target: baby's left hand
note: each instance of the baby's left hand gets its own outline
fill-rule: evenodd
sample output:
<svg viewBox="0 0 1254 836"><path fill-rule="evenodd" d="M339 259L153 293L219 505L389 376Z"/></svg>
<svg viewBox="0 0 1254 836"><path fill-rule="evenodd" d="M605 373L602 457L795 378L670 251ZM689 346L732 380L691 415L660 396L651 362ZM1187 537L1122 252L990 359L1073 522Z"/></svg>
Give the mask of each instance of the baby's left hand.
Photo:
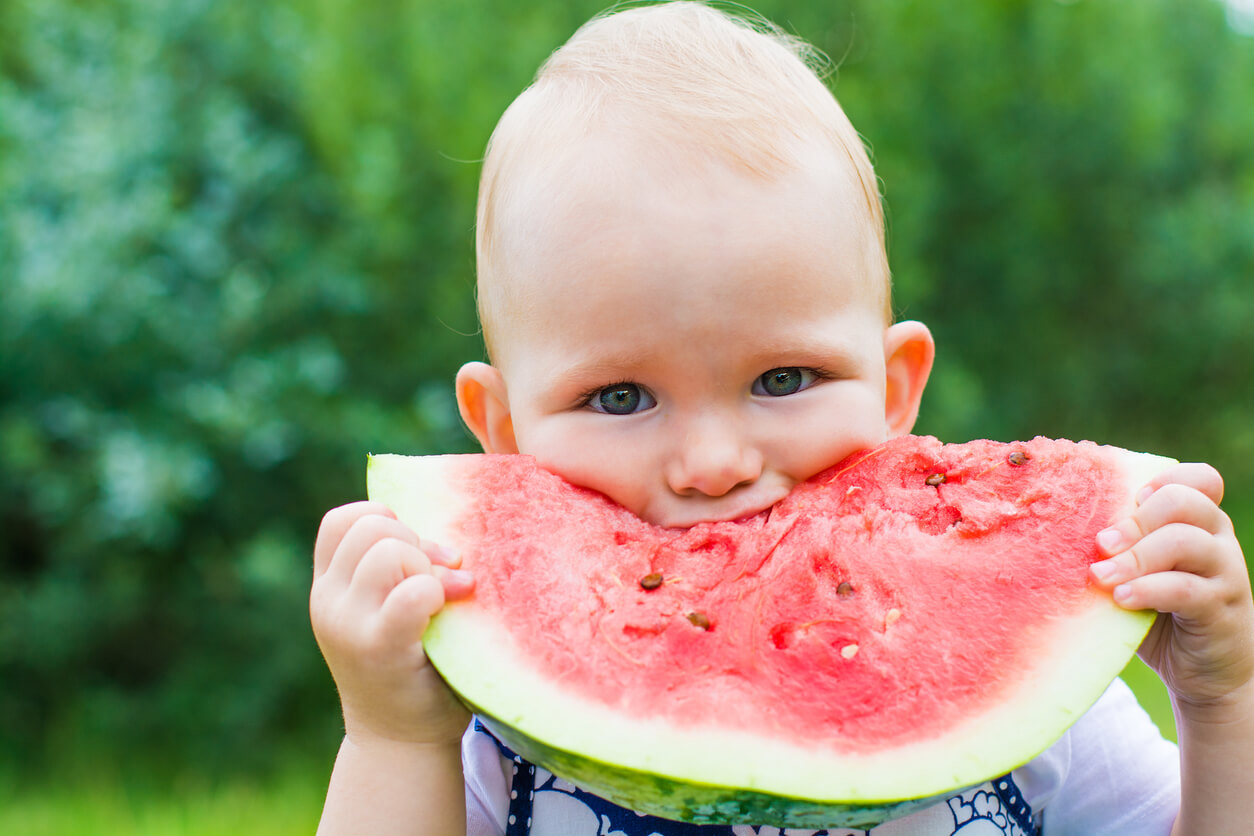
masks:
<svg viewBox="0 0 1254 836"><path fill-rule="evenodd" d="M1108 558L1090 567L1100 585L1112 589L1117 604L1130 609L1156 609L1160 614L1138 651L1142 659L1159 674L1173 694L1178 710L1208 712L1236 705L1254 686L1254 603L1246 564L1230 518L1218 507L1224 493L1221 474L1206 464L1180 464L1162 472L1140 491L1135 512L1098 534L1098 547Z"/></svg>

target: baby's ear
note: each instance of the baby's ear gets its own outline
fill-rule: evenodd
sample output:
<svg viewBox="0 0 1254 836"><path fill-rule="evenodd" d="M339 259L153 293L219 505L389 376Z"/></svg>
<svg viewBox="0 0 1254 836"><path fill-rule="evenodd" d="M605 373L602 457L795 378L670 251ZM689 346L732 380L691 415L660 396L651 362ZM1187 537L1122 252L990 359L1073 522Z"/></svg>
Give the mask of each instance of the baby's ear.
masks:
<svg viewBox="0 0 1254 836"><path fill-rule="evenodd" d="M886 329L884 339L886 374L885 414L889 438L911 433L919 411L922 395L930 373L935 353L934 341L928 329L923 323L915 321L901 321Z"/></svg>
<svg viewBox="0 0 1254 836"><path fill-rule="evenodd" d="M461 416L466 425L478 440L485 453L518 453L505 383L499 370L483 362L470 362L462 366L456 377L456 396Z"/></svg>

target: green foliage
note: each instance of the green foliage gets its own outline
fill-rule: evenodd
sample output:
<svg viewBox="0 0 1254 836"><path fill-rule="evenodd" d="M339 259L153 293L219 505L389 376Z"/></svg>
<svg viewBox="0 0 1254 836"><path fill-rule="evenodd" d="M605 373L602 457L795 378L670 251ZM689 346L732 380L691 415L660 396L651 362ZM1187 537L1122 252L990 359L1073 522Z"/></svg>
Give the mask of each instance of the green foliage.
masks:
<svg viewBox="0 0 1254 836"><path fill-rule="evenodd" d="M548 53L603 4L349 0L10 0L0 6L0 605L0 748L12 754L54 741L72 749L84 736L212 760L257 757L283 736L313 736L325 749L336 738L335 696L312 641L305 613L312 536L325 509L360 496L366 451L443 452L471 449L452 404L450 379L459 362L481 355L473 313L473 208L478 159L495 119ZM941 351L919 429L951 439L1045 435L1084 437L1217 463L1228 478L1231 510L1248 532L1254 512L1254 431L1252 427L1254 147L1254 40L1227 29L1220 5L1173 0L1071 3L775 0L758 6L769 17L821 46L834 60L833 87L871 146L886 188L898 310L933 326Z"/></svg>
<svg viewBox="0 0 1254 836"><path fill-rule="evenodd" d="M868 21L866 55L846 76L849 108L874 145L892 213L893 258L906 312L935 324L941 353L935 399L924 420L945 435L1015 437L1038 432L1107 441L1217 462L1247 490L1252 488L1254 436L1246 419L1254 402L1249 385L1254 355L1251 218L1254 214L1254 110L1247 80L1254 77L1252 42L1226 29L1220 5L1159 1L1142 3L989 3L982 12L959 17L926 2L878 5L882 19ZM873 48L889 35L896 49Z"/></svg>
<svg viewBox="0 0 1254 836"><path fill-rule="evenodd" d="M0 736L25 745L59 723L67 735L96 734L164 743L173 735L198 751L242 750L334 709L334 697L305 623L310 541L322 510L361 495L364 454L372 448L430 451L465 447L447 385L455 360L477 349L453 327L471 331L469 227L465 219L430 229L431 210L384 248L374 246L379 212L357 209L344 195L353 188L321 161L300 112L302 22L282 6L132 1L105 4L37 3L5 6L5 29L29 34L6 41L0 102L5 150L0 170L0 250L6 269L0 308L0 456L2 508L0 678L22 686L0 691ZM427 203L452 190L439 171L427 179ZM405 146L401 157L426 159L427 153ZM400 227L406 206L394 200Z"/></svg>

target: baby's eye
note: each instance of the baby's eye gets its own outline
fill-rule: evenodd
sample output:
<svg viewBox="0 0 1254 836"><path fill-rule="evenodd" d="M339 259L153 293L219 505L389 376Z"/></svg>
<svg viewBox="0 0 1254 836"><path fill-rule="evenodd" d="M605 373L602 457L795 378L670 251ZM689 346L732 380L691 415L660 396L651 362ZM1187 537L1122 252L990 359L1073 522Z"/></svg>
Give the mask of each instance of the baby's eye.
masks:
<svg viewBox="0 0 1254 836"><path fill-rule="evenodd" d="M656 401L647 390L634 383L620 383L599 390L593 393L587 403L593 410L604 413L618 415L627 415L648 409L656 405Z"/></svg>
<svg viewBox="0 0 1254 836"><path fill-rule="evenodd" d="M810 387L819 379L818 374L810 369L795 367L781 367L766 372L754 381L753 390L754 394L771 396L775 397L789 395Z"/></svg>

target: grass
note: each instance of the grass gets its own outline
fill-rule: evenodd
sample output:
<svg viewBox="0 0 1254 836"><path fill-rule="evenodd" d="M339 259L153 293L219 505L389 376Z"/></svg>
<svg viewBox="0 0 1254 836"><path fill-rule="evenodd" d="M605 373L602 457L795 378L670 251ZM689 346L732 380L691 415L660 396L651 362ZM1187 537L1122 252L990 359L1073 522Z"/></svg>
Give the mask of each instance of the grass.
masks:
<svg viewBox="0 0 1254 836"><path fill-rule="evenodd" d="M316 765L300 762L284 766L277 773L262 779L187 777L174 778L151 771L120 772L106 763L87 771L81 763L73 766L64 780L32 782L28 777L13 774L0 779L0 833L24 836L234 836L263 833L269 836L309 836L317 827L330 762Z"/></svg>

